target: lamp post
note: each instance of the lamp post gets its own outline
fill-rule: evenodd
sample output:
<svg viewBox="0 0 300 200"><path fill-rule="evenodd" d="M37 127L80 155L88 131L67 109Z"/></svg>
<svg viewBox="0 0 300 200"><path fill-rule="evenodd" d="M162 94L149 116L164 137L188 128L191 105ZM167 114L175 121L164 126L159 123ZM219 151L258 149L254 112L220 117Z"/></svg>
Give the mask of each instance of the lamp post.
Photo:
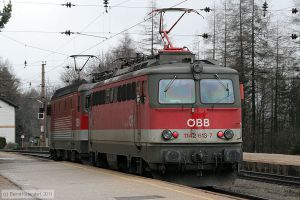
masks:
<svg viewBox="0 0 300 200"><path fill-rule="evenodd" d="M24 145L24 139L25 137L23 133L21 136L21 146L22 150L24 146L23 143Z"/></svg>
<svg viewBox="0 0 300 200"><path fill-rule="evenodd" d="M41 100L37 100L41 105L41 107L38 114L38 118L40 121L40 146L46 146L46 142L47 126L47 110L46 112L47 106L47 102L45 98Z"/></svg>

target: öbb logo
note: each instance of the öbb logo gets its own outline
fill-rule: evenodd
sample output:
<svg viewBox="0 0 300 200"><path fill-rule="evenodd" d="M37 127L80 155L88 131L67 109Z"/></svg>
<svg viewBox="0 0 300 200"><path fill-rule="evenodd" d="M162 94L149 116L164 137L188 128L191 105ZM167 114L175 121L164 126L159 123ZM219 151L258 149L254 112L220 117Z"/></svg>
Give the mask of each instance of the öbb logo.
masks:
<svg viewBox="0 0 300 200"><path fill-rule="evenodd" d="M196 118L198 119L188 119L187 122L187 126L192 127L190 128L195 127L206 127L210 126L210 124L209 119L202 119Z"/></svg>

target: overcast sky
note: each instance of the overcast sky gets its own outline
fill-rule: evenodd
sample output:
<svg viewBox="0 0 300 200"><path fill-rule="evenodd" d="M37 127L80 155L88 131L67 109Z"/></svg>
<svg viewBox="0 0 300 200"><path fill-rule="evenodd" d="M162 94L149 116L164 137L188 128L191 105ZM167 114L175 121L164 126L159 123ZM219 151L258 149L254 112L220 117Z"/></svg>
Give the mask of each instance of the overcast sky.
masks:
<svg viewBox="0 0 300 200"><path fill-rule="evenodd" d="M9 22L0 34L0 57L5 60L9 60L13 67L13 71L21 81L23 89L29 89L29 84L31 81L32 87L38 88L41 80L41 65L42 61L46 61L46 80L52 85L60 84L59 74L65 66L71 63L70 55L77 54L89 54L98 55L115 45L120 36L115 37L104 42L103 38L79 35L73 35L69 36L59 33L68 30L75 32L81 32L86 34L109 37L126 29L144 20L149 10L150 0L109 0L109 6L108 13L104 13L103 0L16 0L12 0L13 8L12 17ZM207 20L212 13L207 13L201 12L205 18L204 19L194 14L190 14L180 22L174 31L175 35L181 34L190 35L208 32L208 25ZM203 8L208 6L213 8L213 0L157 0L157 8L170 7L182 2L178 7L184 7L198 9ZM271 10L287 8L286 12L294 5L292 0L267 0ZM194 37L190 36L174 36L176 46L184 46L193 43ZM143 27L137 26L128 31L135 41L141 37L135 33L141 33ZM70 8L58 5L70 2L78 6ZM0 9L4 8L1 1ZM24 66L25 59L28 64ZM258 2L264 2L261 0L255 0ZM8 0L3 0L3 2L8 2ZM218 4L220 0L215 0ZM167 19L169 23L170 18Z"/></svg>

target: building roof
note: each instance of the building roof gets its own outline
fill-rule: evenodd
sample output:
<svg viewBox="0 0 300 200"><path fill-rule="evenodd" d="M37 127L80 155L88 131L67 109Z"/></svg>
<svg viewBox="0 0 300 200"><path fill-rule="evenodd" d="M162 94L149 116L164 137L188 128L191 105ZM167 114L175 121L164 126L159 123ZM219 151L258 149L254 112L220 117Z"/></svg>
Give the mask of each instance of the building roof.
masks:
<svg viewBox="0 0 300 200"><path fill-rule="evenodd" d="M56 99L65 95L73 93L78 91L78 88L83 84L88 82L85 80L77 80L72 83L72 84L65 87L59 89L55 91L55 92L51 99L52 100Z"/></svg>
<svg viewBox="0 0 300 200"><path fill-rule="evenodd" d="M19 107L17 105L8 100L1 97L0 96L0 101L2 101L16 108Z"/></svg>

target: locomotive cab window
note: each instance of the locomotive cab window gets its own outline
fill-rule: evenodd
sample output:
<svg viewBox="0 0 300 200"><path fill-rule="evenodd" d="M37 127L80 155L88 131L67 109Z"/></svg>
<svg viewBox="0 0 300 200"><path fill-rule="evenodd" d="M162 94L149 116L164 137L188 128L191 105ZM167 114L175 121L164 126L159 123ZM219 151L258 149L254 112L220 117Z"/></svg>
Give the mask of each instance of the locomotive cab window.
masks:
<svg viewBox="0 0 300 200"><path fill-rule="evenodd" d="M85 98L85 109L87 112L90 107L91 96L89 95L88 94Z"/></svg>
<svg viewBox="0 0 300 200"><path fill-rule="evenodd" d="M195 103L195 84L194 80L190 79L176 79L175 75L173 79L163 79L159 81L159 103L163 104L190 103Z"/></svg>
<svg viewBox="0 0 300 200"><path fill-rule="evenodd" d="M227 104L234 103L235 101L233 86L232 80L226 79L202 79L200 82L200 94L201 102L204 103L222 103Z"/></svg>
<svg viewBox="0 0 300 200"><path fill-rule="evenodd" d="M73 104L72 97L70 99L70 108L72 109L73 108Z"/></svg>
<svg viewBox="0 0 300 200"><path fill-rule="evenodd" d="M77 99L77 112L80 112L80 107L81 101L80 100L80 96L78 96Z"/></svg>

